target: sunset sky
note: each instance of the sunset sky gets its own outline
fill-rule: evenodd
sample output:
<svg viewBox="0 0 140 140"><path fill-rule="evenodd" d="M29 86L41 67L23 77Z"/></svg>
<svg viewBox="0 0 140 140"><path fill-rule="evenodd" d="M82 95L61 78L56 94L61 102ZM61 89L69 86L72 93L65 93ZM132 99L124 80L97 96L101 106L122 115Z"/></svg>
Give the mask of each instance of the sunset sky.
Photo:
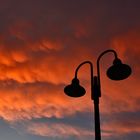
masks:
<svg viewBox="0 0 140 140"><path fill-rule="evenodd" d="M89 60L93 62L95 76L96 74L96 61L100 53L108 49L114 49L123 62L129 64L133 71L132 75L125 80L121 81L113 81L107 78L106 73L107 68L111 65L114 58L112 54L106 54L102 59L100 63L101 74L102 96L100 100L100 104L102 140L140 140L140 49L140 0L0 0L0 140L94 140L94 121L93 113L94 113L92 101L90 98L90 70L88 65L81 68L78 74L81 84L86 88L87 94L83 97L74 99L65 95L63 90L66 85L71 83L76 68L82 61Z"/></svg>

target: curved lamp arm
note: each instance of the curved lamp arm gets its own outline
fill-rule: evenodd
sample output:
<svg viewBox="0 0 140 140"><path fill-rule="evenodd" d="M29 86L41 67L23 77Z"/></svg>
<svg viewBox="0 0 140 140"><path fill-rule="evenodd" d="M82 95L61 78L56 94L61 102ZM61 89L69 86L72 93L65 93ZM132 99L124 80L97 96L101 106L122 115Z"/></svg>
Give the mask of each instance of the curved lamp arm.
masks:
<svg viewBox="0 0 140 140"><path fill-rule="evenodd" d="M116 60L117 58L118 60L117 54L115 50L110 50L112 49L108 50L107 50L101 53L98 58L97 61L96 65L97 63L97 70L98 84L101 91L100 75L100 65L99 67L100 63L100 60L104 54L108 53L109 52L113 53ZM101 92L100 91L100 93L101 93ZM100 96L101 96L101 95L100 94Z"/></svg>
<svg viewBox="0 0 140 140"><path fill-rule="evenodd" d="M91 77L91 96L93 96L93 80L94 82L93 75L93 65L91 61L85 61L81 63L76 69L75 73L75 77L77 80L78 71L81 67L82 66L85 64L89 64L90 65Z"/></svg>

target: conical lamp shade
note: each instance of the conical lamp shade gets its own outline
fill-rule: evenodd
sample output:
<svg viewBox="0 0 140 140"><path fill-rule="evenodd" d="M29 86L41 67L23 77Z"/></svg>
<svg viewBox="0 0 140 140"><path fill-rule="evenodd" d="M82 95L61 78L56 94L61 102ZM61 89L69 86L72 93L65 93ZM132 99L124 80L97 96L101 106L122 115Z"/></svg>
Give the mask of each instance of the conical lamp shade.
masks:
<svg viewBox="0 0 140 140"><path fill-rule="evenodd" d="M122 80L127 78L127 76L128 78L131 73L132 72L130 66L126 65L127 64L122 64L121 60L117 59L115 59L112 66L107 70L107 75L110 79L115 80Z"/></svg>
<svg viewBox="0 0 140 140"><path fill-rule="evenodd" d="M84 88L83 87L79 85L79 80L76 78L75 77L72 81L72 83L64 88L64 90L65 94L71 97L79 97L83 96L86 92Z"/></svg>

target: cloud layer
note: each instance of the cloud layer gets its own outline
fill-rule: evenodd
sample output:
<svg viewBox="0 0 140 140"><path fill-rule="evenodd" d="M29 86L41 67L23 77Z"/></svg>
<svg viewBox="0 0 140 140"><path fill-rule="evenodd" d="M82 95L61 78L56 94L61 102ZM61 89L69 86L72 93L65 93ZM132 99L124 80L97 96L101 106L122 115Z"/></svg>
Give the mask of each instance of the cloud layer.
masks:
<svg viewBox="0 0 140 140"><path fill-rule="evenodd" d="M96 60L100 53L107 49L115 49L124 63L130 64L133 70L133 75L126 80L118 82L111 81L106 78L105 73L106 69L112 62L113 56L109 55L104 57L101 61L102 97L100 106L102 114L110 116L115 113L119 114L121 116L120 121L125 122L126 118L125 113L121 115L123 112L136 113L135 115L139 117L140 105L140 92L139 88L140 76L139 77L140 69L139 65L140 59L139 55L140 51L140 43L139 39L140 35L140 18L139 1L136 0L120 1L113 2L109 0L105 1L78 0L77 2L64 0L59 1L51 0L42 0L38 1L28 0L29 1L8 0L2 1L0 7L0 16L1 20L0 27L0 109L0 117L5 120L11 123L21 122L26 120L30 121L31 127L27 127L28 132L33 134L51 137L64 137L67 132L69 137L75 136L79 138L80 134L91 137L93 135L90 131L79 127L80 123L75 126L68 125L65 123L61 123L62 129L59 128L57 122L43 124L41 123L33 123L33 119L51 118L64 119L71 116L77 117L76 113L87 113L91 111L90 92L89 70L86 66L79 71L78 75L81 80L81 84L85 86L87 90L87 95L80 99L73 99L65 96L63 92L64 86L70 82L74 75L74 72L79 63L85 60L90 60L94 62L94 73L96 73ZM118 125L118 121L109 121L110 126L108 128L105 123L103 135L108 135L111 137L116 133L121 133L117 131L118 127L122 133L132 133L131 126L136 133L140 133L139 126L134 127L134 124L139 120L132 122L128 119L125 123L131 122L130 126L123 124ZM113 135L104 132L109 131L113 131ZM111 130L111 125L115 129ZM116 129L113 125L117 125Z"/></svg>

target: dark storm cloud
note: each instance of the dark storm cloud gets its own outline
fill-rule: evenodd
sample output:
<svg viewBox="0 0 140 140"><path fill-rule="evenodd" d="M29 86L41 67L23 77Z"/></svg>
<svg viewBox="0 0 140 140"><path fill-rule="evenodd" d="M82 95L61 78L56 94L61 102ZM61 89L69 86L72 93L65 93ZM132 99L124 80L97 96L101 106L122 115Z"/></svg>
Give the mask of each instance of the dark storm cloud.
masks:
<svg viewBox="0 0 140 140"><path fill-rule="evenodd" d="M66 42L67 39L71 38L72 40L77 39L76 34L82 34L82 32L80 33L80 30L85 30L81 36L79 41L86 42L81 40L86 39L93 39L92 43L97 42L102 40L104 41L122 33L134 28L138 26L140 22L139 15L140 14L139 9L140 1L130 1L132 0L126 1L99 1L83 0L73 1L63 0L60 2L55 0L49 1L51 0L31 1L33 0L25 1L19 1L15 0L13 1L1 2L1 20L1 29L4 29L1 33L9 32L9 28L18 28L18 25L22 23L21 28L17 29L20 32L22 32L22 36L25 36L26 40L24 41L38 41L45 37L48 39L55 41L56 40L60 40ZM26 24L30 26L26 28ZM8 33L8 39L10 36Z"/></svg>

